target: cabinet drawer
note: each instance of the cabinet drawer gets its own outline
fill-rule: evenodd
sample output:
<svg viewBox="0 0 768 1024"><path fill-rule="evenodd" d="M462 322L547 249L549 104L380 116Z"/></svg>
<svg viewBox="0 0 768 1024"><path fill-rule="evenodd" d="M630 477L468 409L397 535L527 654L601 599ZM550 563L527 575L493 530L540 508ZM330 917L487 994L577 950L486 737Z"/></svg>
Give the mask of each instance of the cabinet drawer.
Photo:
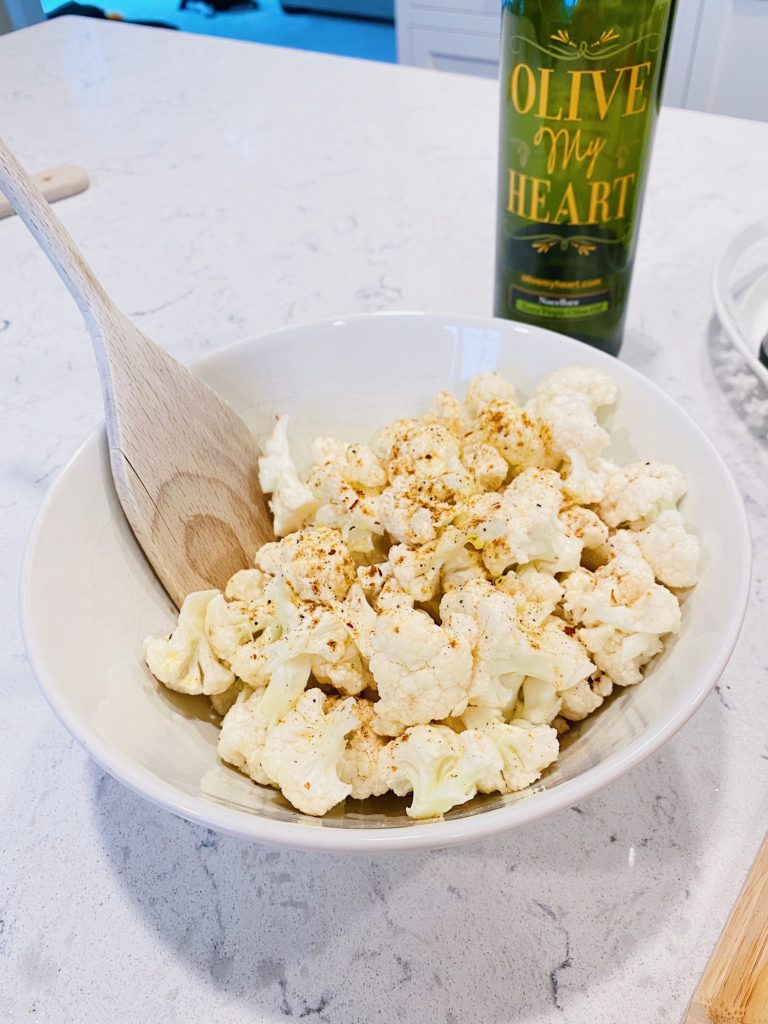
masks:
<svg viewBox="0 0 768 1024"><path fill-rule="evenodd" d="M408 31L409 52L409 63L444 71L467 73L487 78L496 78L498 74L499 56L499 40L497 34L481 35L435 28L411 27Z"/></svg>
<svg viewBox="0 0 768 1024"><path fill-rule="evenodd" d="M414 10L422 9L458 12L462 14L483 14L497 16L500 20L501 12L501 0L412 0L412 6Z"/></svg>

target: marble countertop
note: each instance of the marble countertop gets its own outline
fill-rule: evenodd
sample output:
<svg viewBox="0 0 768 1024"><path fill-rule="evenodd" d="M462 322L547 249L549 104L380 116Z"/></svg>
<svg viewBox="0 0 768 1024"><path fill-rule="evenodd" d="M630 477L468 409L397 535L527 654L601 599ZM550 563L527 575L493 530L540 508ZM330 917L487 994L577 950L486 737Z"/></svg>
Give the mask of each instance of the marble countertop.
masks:
<svg viewBox="0 0 768 1024"><path fill-rule="evenodd" d="M715 254L732 232L767 211L768 125L666 109L660 121L623 356L669 392L708 431L729 463L748 506L755 547L754 582L746 628L718 689L679 735L627 777L584 804L492 842L431 854L345 858L271 850L208 832L151 806L103 774L55 720L34 683L18 625L18 579L25 538L48 483L102 416L95 366L77 310L19 220L0 221L0 715L0 1022L270 1022L293 1018L337 1024L384 1022L675 1023L681 1016L767 825L768 762L765 635L768 485L758 392L724 346L714 324L709 282ZM492 302L497 86L481 80L88 20L62 19L0 39L0 91L4 137L31 170L73 161L88 168L92 188L57 208L109 290L139 325L185 361L212 347L278 325L339 313L404 308L487 314Z"/></svg>

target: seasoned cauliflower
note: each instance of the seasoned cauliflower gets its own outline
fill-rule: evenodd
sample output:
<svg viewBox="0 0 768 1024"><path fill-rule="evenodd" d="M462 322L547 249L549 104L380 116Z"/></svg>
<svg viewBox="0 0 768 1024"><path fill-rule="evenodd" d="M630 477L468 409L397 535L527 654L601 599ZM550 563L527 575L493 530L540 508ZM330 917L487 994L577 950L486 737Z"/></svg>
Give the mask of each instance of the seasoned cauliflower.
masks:
<svg viewBox="0 0 768 1024"><path fill-rule="evenodd" d="M354 712L360 722L360 728L350 734L344 756L339 767L339 775L342 781L351 786L350 796L354 799L362 800L381 795L389 790L389 782L384 767L382 752L388 741L373 730L375 711L374 703L364 698L358 698L354 704Z"/></svg>
<svg viewBox="0 0 768 1024"><path fill-rule="evenodd" d="M516 720L506 724L498 712L477 708L468 710L462 718L469 728L488 738L494 743L502 758L502 785L498 787L500 792L515 792L527 787L539 779L543 770L556 760L559 752L559 746L556 730L546 725L535 725L525 721Z"/></svg>
<svg viewBox="0 0 768 1024"><path fill-rule="evenodd" d="M491 792L498 788L502 776L503 760L494 743L480 734L469 731L458 734L448 727L439 725L419 725L411 728L401 737L383 748L384 774L389 787L400 797L413 792L413 799L407 810L408 815L416 819L440 817L454 806L467 802L479 792Z"/></svg>
<svg viewBox="0 0 768 1024"><path fill-rule="evenodd" d="M467 539L458 529L449 525L437 539L414 548L401 544L393 546L390 550L388 560L392 568L392 573L402 589L417 601L425 602L435 596L439 587L441 573L445 566L463 550ZM463 558L459 564L466 564Z"/></svg>
<svg viewBox="0 0 768 1024"><path fill-rule="evenodd" d="M534 412L507 401L493 400L479 410L475 424L473 436L494 446L515 471L526 468L555 469L558 461L552 450L552 435L549 425Z"/></svg>
<svg viewBox="0 0 768 1024"><path fill-rule="evenodd" d="M307 522L318 505L310 489L300 479L289 449L287 434L288 416L277 416L273 430L263 445L264 454L259 459L259 482L263 492L271 495L269 506L273 516L275 535L283 536L299 528Z"/></svg>
<svg viewBox="0 0 768 1024"><path fill-rule="evenodd" d="M497 590L486 581L474 580L445 595L439 605L442 622L473 647L474 661L469 691L469 703L510 712L518 698L520 688L527 676L548 683L554 695L592 675L594 666L577 638L567 633L565 623L552 616L541 621L539 608L529 615L527 603L518 594L512 595Z"/></svg>
<svg viewBox="0 0 768 1024"><path fill-rule="evenodd" d="M443 391L438 393L433 403L431 412L425 417L426 421L436 421L446 427L455 437L462 438L471 428L471 419L464 405L449 391Z"/></svg>
<svg viewBox="0 0 768 1024"><path fill-rule="evenodd" d="M338 529L348 549L353 556L369 556L376 551L377 545L384 534L384 528L379 517L378 496L387 482L386 470L371 449L364 445L356 445L321 437L315 441L312 447L313 464L310 470L309 485L318 502L312 521L316 525Z"/></svg>
<svg viewBox="0 0 768 1024"><path fill-rule="evenodd" d="M379 515L385 529L395 542L418 545L430 542L436 538L440 530L450 523L457 513L457 492L453 490L451 483L443 478L423 478L403 475L397 476L394 482L382 492L378 502ZM467 479L471 489L471 479L467 473ZM463 488L461 494L465 493L468 488Z"/></svg>
<svg viewBox="0 0 768 1024"><path fill-rule="evenodd" d="M184 600L175 630L169 635L149 638L145 641L144 652L146 662L153 675L170 689L187 694L218 694L230 689L235 679L233 672L215 654L205 630L206 612L211 602L221 596L217 589L192 593Z"/></svg>
<svg viewBox="0 0 768 1024"><path fill-rule="evenodd" d="M322 816L348 797L366 801L389 791L413 797L407 813L417 819L438 817L482 793L511 794L534 784L559 754L558 736L599 708L617 686L633 686L682 625L678 592L697 583L701 550L676 506L686 491L683 474L675 466L646 462L620 466L605 457L610 440L608 413L619 395L611 378L588 367L562 367L543 379L527 401L499 373L483 372L470 379L464 401L442 391L428 413L385 425L370 446L321 436L312 444L307 479L301 479L288 447L286 416L278 417L259 463L261 486L270 493L277 541L262 545L251 567L235 573L225 588L188 595L173 633L145 641L146 662L161 683L187 694L205 695L220 718L219 757L260 784L277 787L299 812Z"/></svg>
<svg viewBox="0 0 768 1024"><path fill-rule="evenodd" d="M322 815L351 794L353 786L342 781L339 772L345 756L347 735L360 727L360 720L355 713L353 699L338 701L328 697L319 689L311 689L300 698L294 710L288 713L283 720L269 729L261 753L262 764L266 774L273 779L285 796L298 810L311 815Z"/></svg>
<svg viewBox="0 0 768 1024"><path fill-rule="evenodd" d="M317 602L328 605L343 598L356 578L356 567L339 531L325 527L307 527L284 538L280 541L263 545L257 555L257 565L264 571L285 580L300 600L307 602Z"/></svg>
<svg viewBox="0 0 768 1024"><path fill-rule="evenodd" d="M566 460L565 468L561 471L563 492L567 499L579 505L592 505L600 502L604 497L607 474L615 467L607 460L600 458L589 459L579 450L571 448L565 452Z"/></svg>
<svg viewBox="0 0 768 1024"><path fill-rule="evenodd" d="M517 404L517 393L514 385L500 374L494 371L483 371L471 377L464 400L464 405L472 417L477 417L480 411L494 401L500 401L509 403L513 405Z"/></svg>
<svg viewBox="0 0 768 1024"><path fill-rule="evenodd" d="M700 545L698 539L687 532L683 517L677 509L668 509L661 512L653 523L637 534L641 553L653 570L658 581L670 587L679 588L688 588L695 585L699 578L698 566L700 558Z"/></svg>
<svg viewBox="0 0 768 1024"><path fill-rule="evenodd" d="M378 689L379 699L375 705L374 729L382 735L398 736L409 725L439 721L450 716L459 714L466 708L472 664L472 652L465 640L433 622L429 615L419 610L402 608L398 610L385 610L378 615L369 665Z"/></svg>
<svg viewBox="0 0 768 1024"><path fill-rule="evenodd" d="M509 472L509 466L503 455L491 444L470 434L462 445L461 454L461 461L470 474L478 489L482 491L495 491L503 484Z"/></svg>
<svg viewBox="0 0 768 1024"><path fill-rule="evenodd" d="M579 452L588 458L597 459L610 442L610 435L598 422L597 413L602 407L615 404L617 394L616 384L605 375L589 368L577 367L564 367L547 376L537 387L535 396L525 407L548 426L551 449L559 459L566 458L569 452Z"/></svg>
<svg viewBox="0 0 768 1024"><path fill-rule="evenodd" d="M603 497L597 509L600 518L612 529L624 524L632 528L640 528L653 522L663 510L674 508L686 492L685 478L679 469L672 465L648 462L640 462L613 469L607 476Z"/></svg>
<svg viewBox="0 0 768 1024"><path fill-rule="evenodd" d="M264 767L262 762L263 750L268 731L282 719L295 707L307 684L311 666L311 658L304 656L285 661L276 666L271 673L267 687L257 690L249 695L244 691L224 716L218 743L218 752L221 759L235 766L261 784L276 784L276 779Z"/></svg>
<svg viewBox="0 0 768 1024"><path fill-rule="evenodd" d="M582 568L565 579L564 611L571 621L581 627L577 632L579 639L590 652L598 668L614 683L625 686L637 684L642 677L641 668L663 648L662 636L679 631L681 619L679 603L676 597L663 586L656 583L653 570L642 556L638 538L628 531L621 531L609 542L614 551L613 559L592 573Z"/></svg>
<svg viewBox="0 0 768 1024"><path fill-rule="evenodd" d="M545 399L552 398L560 394L579 394L587 400L594 412L603 407L615 405L618 397L618 389L616 384L609 376L589 367L569 366L560 368L546 376L536 388L536 397Z"/></svg>
<svg viewBox="0 0 768 1024"><path fill-rule="evenodd" d="M578 539L569 535L559 517L562 501L559 478L556 473L529 468L518 475L500 496L481 495L468 502L456 523L466 531L473 544L482 551L483 562L494 576L499 576L511 566L535 563L540 567L545 566L553 573L574 569L579 566L582 546ZM488 496L496 499L487 503Z"/></svg>

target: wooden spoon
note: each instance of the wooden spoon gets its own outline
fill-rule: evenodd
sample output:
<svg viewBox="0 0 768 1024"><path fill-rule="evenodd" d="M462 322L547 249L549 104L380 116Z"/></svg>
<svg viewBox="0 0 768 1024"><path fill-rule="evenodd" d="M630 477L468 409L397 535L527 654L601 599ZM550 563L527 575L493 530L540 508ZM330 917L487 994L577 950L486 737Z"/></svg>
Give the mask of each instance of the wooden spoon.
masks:
<svg viewBox="0 0 768 1024"><path fill-rule="evenodd" d="M259 545L274 538L268 510L257 479L257 444L243 421L211 389L139 331L113 303L77 249L68 232L5 143L0 138L0 187L62 278L81 311L92 339L102 385L110 460L117 494L135 535L165 589L178 607L190 591L223 586L234 572L249 565Z"/></svg>

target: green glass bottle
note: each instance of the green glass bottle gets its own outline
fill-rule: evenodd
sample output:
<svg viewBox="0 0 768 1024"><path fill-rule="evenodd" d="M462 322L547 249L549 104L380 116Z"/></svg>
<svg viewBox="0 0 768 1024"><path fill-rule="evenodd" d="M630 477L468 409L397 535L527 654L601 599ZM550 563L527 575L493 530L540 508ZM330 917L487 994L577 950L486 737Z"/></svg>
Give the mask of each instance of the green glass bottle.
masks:
<svg viewBox="0 0 768 1024"><path fill-rule="evenodd" d="M646 175L659 106L675 0L503 0L501 55L501 115L495 301L495 315L549 327L616 355L620 349Z"/></svg>

